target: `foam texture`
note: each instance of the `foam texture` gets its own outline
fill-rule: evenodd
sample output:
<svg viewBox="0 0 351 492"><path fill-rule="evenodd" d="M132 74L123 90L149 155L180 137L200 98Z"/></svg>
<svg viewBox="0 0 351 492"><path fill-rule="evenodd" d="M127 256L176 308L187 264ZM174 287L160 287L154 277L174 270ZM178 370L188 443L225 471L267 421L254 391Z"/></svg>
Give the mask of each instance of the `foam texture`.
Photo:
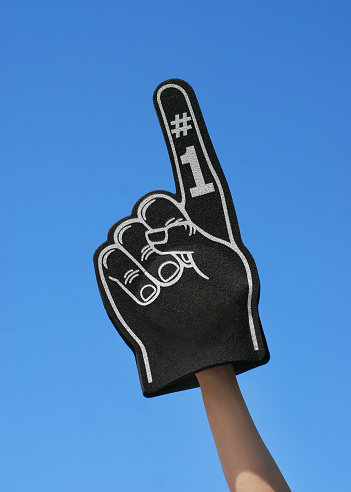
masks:
<svg viewBox="0 0 351 492"><path fill-rule="evenodd" d="M135 205L130 216L119 221L110 229L107 240L95 252L94 259L97 281L104 306L114 326L135 354L143 395L149 397L191 388L199 386L195 374L204 369L232 362L237 375L269 361L269 353L258 312L260 284L255 262L242 241L230 191L209 136L193 89L184 80L172 79L159 84L154 93L154 104L170 156L176 187L176 194L165 191L154 191L141 198Z"/></svg>

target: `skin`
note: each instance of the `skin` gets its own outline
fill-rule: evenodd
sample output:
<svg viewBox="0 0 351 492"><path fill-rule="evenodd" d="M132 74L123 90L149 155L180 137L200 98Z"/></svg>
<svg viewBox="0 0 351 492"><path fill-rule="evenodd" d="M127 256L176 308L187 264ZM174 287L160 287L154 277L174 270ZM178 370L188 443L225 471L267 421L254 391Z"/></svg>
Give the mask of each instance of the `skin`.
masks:
<svg viewBox="0 0 351 492"><path fill-rule="evenodd" d="M220 460L225 477L231 492L291 492L278 467L264 443L257 430L246 405L237 382L234 370L232 365L223 365L200 372L196 374L200 385L205 408Z"/></svg>

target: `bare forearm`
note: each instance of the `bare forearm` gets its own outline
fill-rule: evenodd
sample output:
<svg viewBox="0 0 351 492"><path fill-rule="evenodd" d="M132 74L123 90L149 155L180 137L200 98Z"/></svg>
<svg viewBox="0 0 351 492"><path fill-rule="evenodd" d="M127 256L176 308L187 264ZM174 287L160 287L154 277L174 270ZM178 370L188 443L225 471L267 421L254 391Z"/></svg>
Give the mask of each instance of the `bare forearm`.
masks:
<svg viewBox="0 0 351 492"><path fill-rule="evenodd" d="M240 391L232 365L226 365L203 371L197 374L201 389L207 415L224 473L231 492L291 492L280 471L261 438L253 422Z"/></svg>

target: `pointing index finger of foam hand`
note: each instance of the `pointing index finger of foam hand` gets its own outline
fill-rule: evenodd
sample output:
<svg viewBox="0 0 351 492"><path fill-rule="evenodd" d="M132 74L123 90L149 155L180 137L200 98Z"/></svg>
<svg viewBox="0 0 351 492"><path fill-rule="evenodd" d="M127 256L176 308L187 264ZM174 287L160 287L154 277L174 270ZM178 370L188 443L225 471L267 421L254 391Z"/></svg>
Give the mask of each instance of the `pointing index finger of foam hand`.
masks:
<svg viewBox="0 0 351 492"><path fill-rule="evenodd" d="M211 141L195 94L190 85L179 79L170 79L160 84L156 89L154 95L154 103L171 160L176 187L177 197L184 207L194 223L207 233L226 241L233 242L233 232L239 233L233 204L228 186Z"/></svg>

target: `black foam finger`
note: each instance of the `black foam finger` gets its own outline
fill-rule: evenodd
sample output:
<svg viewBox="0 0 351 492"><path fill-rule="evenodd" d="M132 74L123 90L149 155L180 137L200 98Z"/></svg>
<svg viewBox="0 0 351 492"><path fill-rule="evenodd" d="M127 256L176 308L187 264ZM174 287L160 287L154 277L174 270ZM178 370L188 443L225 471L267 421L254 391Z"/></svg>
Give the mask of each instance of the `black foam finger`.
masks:
<svg viewBox="0 0 351 492"><path fill-rule="evenodd" d="M176 281L182 275L182 267L174 256L170 255L160 255L152 248L147 240L147 234L149 230L144 223L142 223L135 219L132 219L121 224L116 230L114 235L115 242L121 244L124 250L128 252L135 260L140 269L142 268L148 272L156 282L169 285L171 283Z"/></svg>
<svg viewBox="0 0 351 492"><path fill-rule="evenodd" d="M167 228L152 232L147 235L149 241L159 252L173 252L177 254L183 254L192 253L194 248L199 242L199 234L194 227L186 222L181 222L167 227ZM207 243L211 243L210 239L204 238Z"/></svg>
<svg viewBox="0 0 351 492"><path fill-rule="evenodd" d="M154 104L168 149L172 164L178 198L184 205L193 222L202 229L214 236L228 241L232 241L232 234L239 236L239 232L234 208L228 186L211 141L195 94L190 85L180 79L170 79L159 85L154 94Z"/></svg>
<svg viewBox="0 0 351 492"><path fill-rule="evenodd" d="M166 191L154 191L143 197L134 205L131 215L121 220L110 229L107 239L95 252L94 261L98 284L103 303L112 322L122 337L134 352L144 396L153 396L198 386L196 375L199 371L222 364L233 364L235 373L239 374L268 362L269 353L258 312L260 285L255 262L241 240L234 207L228 186L215 153L193 90L187 83L177 79L172 79L161 84L155 91L154 102L171 158L176 185L176 195Z"/></svg>
<svg viewBox="0 0 351 492"><path fill-rule="evenodd" d="M160 292L160 287L147 272L143 271L140 267L126 252L122 250L116 245L107 246L100 254L99 261L99 274L105 290L107 294L113 298L112 301L115 303L119 294L118 289L116 290L116 286L127 294L136 303L144 306L149 304L157 298ZM113 292L117 292L117 296L112 294Z"/></svg>
<svg viewBox="0 0 351 492"><path fill-rule="evenodd" d="M159 229L167 226L172 223L183 221L188 221L190 220L185 211L184 207L169 196L160 193L155 193L145 198L140 204L138 208L138 213L139 219L144 221L150 229Z"/></svg>

